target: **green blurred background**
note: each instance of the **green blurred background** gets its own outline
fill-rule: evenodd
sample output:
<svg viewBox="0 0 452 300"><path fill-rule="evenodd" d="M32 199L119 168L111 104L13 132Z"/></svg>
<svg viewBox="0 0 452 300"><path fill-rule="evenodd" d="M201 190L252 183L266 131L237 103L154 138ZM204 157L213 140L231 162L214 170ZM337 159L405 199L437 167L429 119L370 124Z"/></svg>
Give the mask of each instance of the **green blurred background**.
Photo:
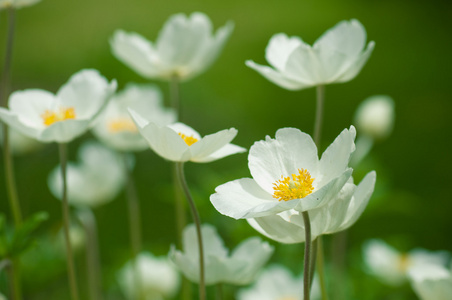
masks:
<svg viewBox="0 0 452 300"><path fill-rule="evenodd" d="M40 4L18 11L12 74L13 90L39 88L55 92L74 73L84 68L96 68L109 79L116 78L121 89L127 82L147 82L112 56L108 41L116 28L137 32L154 41L165 20L173 13L200 11L208 14L217 29L230 19L234 21L235 29L218 60L207 72L181 85L182 121L197 129L202 134L209 134L225 128L234 127L240 132L233 143L249 148L254 142L274 133L278 128L290 126L312 133L315 104L315 89L292 92L280 88L245 66L244 61L250 58L265 65L264 51L270 36L280 32L300 36L310 44L325 31L341 20L355 18L361 21L367 31L368 39L376 42L374 53L360 74L349 83L327 86L322 151L343 128L350 127L357 104L370 95L385 94L392 96L396 104L396 120L393 134L384 142L377 144L355 173L359 181L367 171L375 169L378 175L376 191L366 211L349 232L347 266L353 283L349 282L350 299L416 299L408 285L398 288L390 288L380 283L373 276L363 276L361 250L362 242L371 238L382 238L403 252L418 247L434 250L452 250L452 201L450 140L452 110L450 64L452 16L452 2L442 1L387 0L301 1L290 0L270 1L208 1L80 0L76 1L44 0ZM170 164L148 150L137 155L135 174L142 207L144 244L146 249L158 255L166 255L170 244L177 242L172 197ZM207 164L188 164L186 168L187 177L204 222L215 223L229 248L235 247L243 238L258 234L243 221L235 221L216 212L208 199L216 186L231 180L249 176L246 154L240 154ZM35 154L15 158L16 174L24 216L43 210L49 212L50 218L41 229L41 233L57 232L61 221L60 203L50 193L47 187L47 174L59 163L56 144L49 144ZM129 257L129 241L125 199L122 193L113 201L95 210L98 221L104 286L112 299L122 299L116 296L115 272ZM45 268L35 267L37 273L24 274L25 299L65 299L67 294L65 266L49 257ZM280 245L272 260L283 263L297 272L301 271L302 245ZM5 212L11 222L6 196L3 169L0 175L0 212ZM6 14L3 10L0 14L0 52L3 58L6 31ZM88 134L70 145L70 157L74 159L81 141L94 138ZM84 255L77 255L79 277L83 279ZM164 82L156 82L168 98L168 85ZM5 277L0 275L0 290L5 288ZM330 257L328 237L326 243L327 261Z"/></svg>

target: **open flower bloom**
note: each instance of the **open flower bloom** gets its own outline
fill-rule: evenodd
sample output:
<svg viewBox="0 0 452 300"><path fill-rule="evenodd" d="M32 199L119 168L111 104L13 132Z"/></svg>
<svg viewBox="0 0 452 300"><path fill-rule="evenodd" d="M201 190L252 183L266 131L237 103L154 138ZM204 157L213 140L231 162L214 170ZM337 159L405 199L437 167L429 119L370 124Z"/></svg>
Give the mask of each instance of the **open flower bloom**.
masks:
<svg viewBox="0 0 452 300"><path fill-rule="evenodd" d="M116 81L109 82L95 70L82 70L71 77L67 83L60 88L56 95L46 91L37 89L32 89L13 92L10 97L8 105L10 109L0 108L0 119L13 128L28 136L43 142L54 142L63 143L68 142L79 136L87 131L116 88Z"/></svg>
<svg viewBox="0 0 452 300"><path fill-rule="evenodd" d="M271 265L260 274L255 284L249 288L239 290L237 296L237 300L303 300L303 278L302 274L297 277L293 276L291 272L286 268L280 265ZM311 290L311 300L320 299L320 292L318 282L315 278Z"/></svg>
<svg viewBox="0 0 452 300"><path fill-rule="evenodd" d="M215 194L211 195L210 199L215 208L221 213L235 219L254 218L272 215L293 209L298 212L309 211L329 204L337 198L339 193L350 178L353 170L348 167L350 156L354 149L355 129L352 125L349 130L345 129L325 151L319 161L316 145L310 136L294 128L285 128L277 130L275 140L267 136L265 140L254 143L250 150L248 158L250 171L253 178L243 178L226 183L217 187Z"/></svg>
<svg viewBox="0 0 452 300"><path fill-rule="evenodd" d="M369 172L357 187L353 182L353 178L350 178L335 198L327 203L327 204L309 211L312 239L324 234L330 234L347 229L355 223L366 207L373 192L376 176L375 172ZM283 243L298 243L305 242L305 228L303 218L300 212L293 209L274 215L247 219L248 223L255 229L262 234L276 241Z"/></svg>
<svg viewBox="0 0 452 300"><path fill-rule="evenodd" d="M394 120L394 102L391 97L384 95L375 95L364 100L359 106L355 114L355 124L360 133L368 136L376 140L383 139L389 136L393 128Z"/></svg>
<svg viewBox="0 0 452 300"><path fill-rule="evenodd" d="M41 1L42 0L0 0L0 10L10 7L17 8L15 9L33 5Z"/></svg>
<svg viewBox="0 0 452 300"><path fill-rule="evenodd" d="M205 275L206 285L211 285L219 283L225 283L237 285L245 285L251 283L254 279L259 270L263 267L273 253L274 248L267 243L256 237L249 238L238 245L230 255L229 254L215 228L208 224L203 224L201 229L204 244L205 266ZM183 232L183 247L185 252L177 251L172 245L169 256L186 277L193 282L199 283L199 252L197 242L196 227L192 224L186 227Z"/></svg>
<svg viewBox="0 0 452 300"><path fill-rule="evenodd" d="M8 128L9 132L9 136L10 148L13 154L21 155L25 154L30 153L39 149L44 145L36 140L25 135L9 127ZM0 122L0 145L3 146L3 126Z"/></svg>
<svg viewBox="0 0 452 300"><path fill-rule="evenodd" d="M441 266L435 265L422 265L413 268L409 270L409 276L412 286L414 290L421 300L450 300L452 296L452 272Z"/></svg>
<svg viewBox="0 0 452 300"><path fill-rule="evenodd" d="M70 203L77 206L81 206L96 207L114 199L122 189L125 183L124 167L124 163L120 156L115 152L97 143L89 142L83 145L79 151L79 164L68 163L67 170L68 198ZM48 185L53 195L59 199L62 199L62 185L61 170L58 165L50 174L48 178Z"/></svg>
<svg viewBox="0 0 452 300"><path fill-rule="evenodd" d="M214 161L227 156L238 153L245 152L246 149L230 143L236 135L238 131L234 128L226 129L203 137L196 131L192 128L182 123L176 123L165 126L160 126L152 122L134 110L129 108L130 114L135 122L140 133L147 141L151 149L165 159L177 162L185 162L189 161L201 163Z"/></svg>
<svg viewBox="0 0 452 300"><path fill-rule="evenodd" d="M327 31L311 46L303 42L301 38L295 36L289 37L283 33L276 34L270 40L266 50L266 59L272 67L260 65L248 60L245 64L254 69L267 79L283 88L290 90L298 90L314 86L351 81L358 74L370 56L375 45L373 41L369 43L365 50L366 38L366 31L360 22L354 19L349 21L342 21Z"/></svg>
<svg viewBox="0 0 452 300"><path fill-rule="evenodd" d="M144 77L152 79L156 78L166 80L176 77L181 80L185 80L195 76L206 70L216 59L233 29L233 24L230 22L220 28L213 36L211 20L203 13L195 12L188 17L183 14L177 14L170 17L159 34L157 40L154 44L137 33L128 33L121 30L116 31L110 42L113 54L120 60L139 74Z"/></svg>
<svg viewBox="0 0 452 300"><path fill-rule="evenodd" d="M146 84L128 84L124 90L112 97L104 111L100 115L93 129L93 133L104 143L110 147L120 151L126 151L126 152L143 150L148 148L148 143L141 135L126 108L130 107L144 115L152 122L161 125L167 125L175 122L176 118L174 110L168 108L164 108L162 102L162 95L157 86Z"/></svg>
<svg viewBox="0 0 452 300"><path fill-rule="evenodd" d="M374 239L367 242L363 247L363 256L368 272L376 276L381 281L389 285L395 286L400 285L406 282L408 273L413 268L421 267L425 265L435 265L442 266L446 264L450 255L444 251L432 252L422 249L415 249L407 253L401 253L381 240Z"/></svg>
<svg viewBox="0 0 452 300"><path fill-rule="evenodd" d="M156 257L148 252L143 252L138 255L137 261L130 261L126 263L117 276L120 288L125 295L129 300L138 299L140 294L137 288L141 288L145 300L161 300L171 298L177 293L180 285L180 278L178 273L167 257ZM141 282L137 284L137 276ZM138 269L138 277L136 270Z"/></svg>

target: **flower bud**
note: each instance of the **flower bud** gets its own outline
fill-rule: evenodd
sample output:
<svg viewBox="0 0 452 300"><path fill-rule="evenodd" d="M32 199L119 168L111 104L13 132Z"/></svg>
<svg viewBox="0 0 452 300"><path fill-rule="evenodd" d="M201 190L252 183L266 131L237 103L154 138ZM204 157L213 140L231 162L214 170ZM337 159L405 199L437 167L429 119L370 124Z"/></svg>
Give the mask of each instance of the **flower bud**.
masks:
<svg viewBox="0 0 452 300"><path fill-rule="evenodd" d="M387 138L392 131L395 116L394 111L394 102L391 97L384 95L375 95L377 96L372 96L364 100L359 106L355 114L355 121L354 121L359 133L369 136L376 140Z"/></svg>

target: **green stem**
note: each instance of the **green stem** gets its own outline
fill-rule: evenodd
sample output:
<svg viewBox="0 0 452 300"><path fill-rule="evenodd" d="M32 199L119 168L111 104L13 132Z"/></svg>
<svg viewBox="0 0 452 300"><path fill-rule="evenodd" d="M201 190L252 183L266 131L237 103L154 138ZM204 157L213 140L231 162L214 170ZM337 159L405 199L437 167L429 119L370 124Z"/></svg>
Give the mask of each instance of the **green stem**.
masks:
<svg viewBox="0 0 452 300"><path fill-rule="evenodd" d="M78 213L79 218L83 226L87 236L86 249L87 276L90 298L92 300L98 300L102 299L101 290L101 284L102 280L101 275L101 271L99 255L98 237L96 220L95 216L92 211L88 208L81 210Z"/></svg>
<svg viewBox="0 0 452 300"><path fill-rule="evenodd" d="M309 213L305 210L302 214L305 230L305 244L304 263L303 286L304 300L309 300L310 298L310 284L311 280L310 273L310 268L311 260L310 262L311 246L311 226L310 222Z"/></svg>
<svg viewBox="0 0 452 300"><path fill-rule="evenodd" d="M125 170L127 181L127 189L126 187L129 218L129 225L131 244L132 256L132 260L134 265L135 273L135 286L138 293L138 299L143 300L145 296L143 292L141 275L138 258L140 252L142 248L141 218L140 211L140 204L137 193L135 185L131 168L129 167L127 155L125 152L123 155L124 172Z"/></svg>
<svg viewBox="0 0 452 300"><path fill-rule="evenodd" d="M321 85L318 85L316 89L316 96L317 94L316 101L316 114L314 128L314 141L318 149L320 147L321 133L322 129L323 117L324 104L325 94L325 86Z"/></svg>
<svg viewBox="0 0 452 300"><path fill-rule="evenodd" d="M67 165L67 145L64 143L59 143L59 151L61 171L63 186L62 204L63 226L64 230L67 261L68 275L71 297L72 300L79 300L78 292L76 276L73 255L70 238L69 226L70 222L69 205L67 195L67 175L66 171Z"/></svg>
<svg viewBox="0 0 452 300"><path fill-rule="evenodd" d="M179 83L179 79L177 75L175 75L171 77L170 82L170 91L171 107L175 110L176 114L176 120L179 121L180 117L180 98Z"/></svg>
<svg viewBox="0 0 452 300"><path fill-rule="evenodd" d="M13 7L8 8L8 29L6 45L5 57L3 70L2 77L0 83L0 106L5 107L7 106L7 101L9 94L11 82L11 70L12 54L14 38L15 26L15 11Z"/></svg>
<svg viewBox="0 0 452 300"><path fill-rule="evenodd" d="M197 209L190 192L185 178L184 171L184 162L176 162L177 172L179 182L184 192L190 207L194 223L196 228L198 244L199 254L199 266L200 270L199 287L199 300L206 300L205 275L204 258L203 243L201 229L201 221Z"/></svg>
<svg viewBox="0 0 452 300"><path fill-rule="evenodd" d="M322 300L328 300L324 270L324 257L323 252L324 254L323 245L323 240L321 235L317 239L318 246L317 255L317 269L319 277L321 292Z"/></svg>

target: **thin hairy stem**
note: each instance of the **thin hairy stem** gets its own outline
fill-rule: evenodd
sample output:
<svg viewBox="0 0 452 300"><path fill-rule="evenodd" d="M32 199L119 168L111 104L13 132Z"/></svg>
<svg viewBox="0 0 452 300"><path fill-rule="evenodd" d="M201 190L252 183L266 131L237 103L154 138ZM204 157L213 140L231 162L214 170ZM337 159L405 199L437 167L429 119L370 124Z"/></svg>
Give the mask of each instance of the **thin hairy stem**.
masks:
<svg viewBox="0 0 452 300"><path fill-rule="evenodd" d="M322 129L323 117L324 104L325 96L325 86L321 85L319 85L316 90L317 94L316 101L316 114L314 128L314 141L318 148L320 147L321 133Z"/></svg>
<svg viewBox="0 0 452 300"><path fill-rule="evenodd" d="M309 213L305 210L302 214L303 219L304 223L305 233L305 245L304 262L303 285L303 299L305 300L309 300L310 298L310 281L311 283L310 276L310 268L311 260L310 262L311 246L311 226L310 222Z"/></svg>

